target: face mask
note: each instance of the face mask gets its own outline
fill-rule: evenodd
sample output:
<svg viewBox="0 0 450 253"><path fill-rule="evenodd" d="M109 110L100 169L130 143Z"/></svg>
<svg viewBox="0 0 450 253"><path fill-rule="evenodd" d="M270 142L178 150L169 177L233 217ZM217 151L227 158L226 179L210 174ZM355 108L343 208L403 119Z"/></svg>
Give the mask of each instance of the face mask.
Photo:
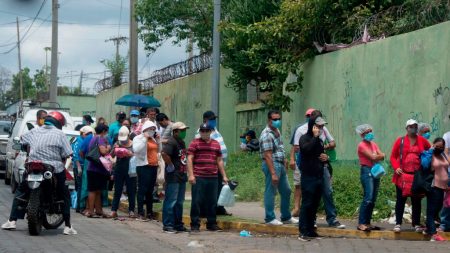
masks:
<svg viewBox="0 0 450 253"><path fill-rule="evenodd" d="M134 123L138 123L139 119L138 117L132 117L130 118L131 122L131 123L136 124Z"/></svg>
<svg viewBox="0 0 450 253"><path fill-rule="evenodd" d="M430 132L428 132L422 135L425 139L427 139L428 140L431 136Z"/></svg>
<svg viewBox="0 0 450 253"><path fill-rule="evenodd" d="M145 137L153 137L155 133L155 131L153 130L148 130L143 133L147 136Z"/></svg>
<svg viewBox="0 0 450 253"><path fill-rule="evenodd" d="M241 142L241 143L245 144L246 142L246 138L240 138Z"/></svg>
<svg viewBox="0 0 450 253"><path fill-rule="evenodd" d="M275 128L280 129L281 127L281 120L273 120L272 122L272 126Z"/></svg>
<svg viewBox="0 0 450 253"><path fill-rule="evenodd" d="M417 134L418 131L417 128L408 128L407 130L408 134L413 135Z"/></svg>
<svg viewBox="0 0 450 253"><path fill-rule="evenodd" d="M210 127L211 128L216 128L217 124L217 122L214 118L214 120L208 120L208 124Z"/></svg>
<svg viewBox="0 0 450 253"><path fill-rule="evenodd" d="M444 151L444 149L440 148L434 148L433 153L437 155L442 154Z"/></svg>
<svg viewBox="0 0 450 253"><path fill-rule="evenodd" d="M364 135L364 140L369 141L369 142L373 140L374 138L374 134L371 132L368 133Z"/></svg>
<svg viewBox="0 0 450 253"><path fill-rule="evenodd" d="M84 119L82 122L83 125L86 125L87 123L86 119L85 121Z"/></svg>
<svg viewBox="0 0 450 253"><path fill-rule="evenodd" d="M126 141L119 141L120 145L126 145L128 142L128 140L124 140Z"/></svg>
<svg viewBox="0 0 450 253"><path fill-rule="evenodd" d="M185 131L181 131L179 134L179 138L183 140L187 137L186 136L187 132Z"/></svg>
<svg viewBox="0 0 450 253"><path fill-rule="evenodd" d="M206 141L210 139L210 132L200 132L200 136L202 140Z"/></svg>

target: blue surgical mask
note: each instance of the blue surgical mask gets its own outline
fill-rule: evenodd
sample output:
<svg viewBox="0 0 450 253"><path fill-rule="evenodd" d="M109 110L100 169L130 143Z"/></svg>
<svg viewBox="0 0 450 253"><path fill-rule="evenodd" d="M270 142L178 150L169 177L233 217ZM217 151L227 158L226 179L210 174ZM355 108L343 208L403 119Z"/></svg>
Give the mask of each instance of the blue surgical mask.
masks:
<svg viewBox="0 0 450 253"><path fill-rule="evenodd" d="M214 120L208 120L208 122L207 122L210 127L214 129L216 128L217 124L217 123L216 119L212 119Z"/></svg>
<svg viewBox="0 0 450 253"><path fill-rule="evenodd" d="M131 117L130 119L132 124L134 124L138 123L139 119L138 117Z"/></svg>
<svg viewBox="0 0 450 253"><path fill-rule="evenodd" d="M370 133L365 134L364 139L365 140L370 142L370 141L374 140L374 136L373 132L368 132Z"/></svg>
<svg viewBox="0 0 450 253"><path fill-rule="evenodd" d="M246 139L244 138L240 138L241 143L245 144L246 143Z"/></svg>
<svg viewBox="0 0 450 253"><path fill-rule="evenodd" d="M272 126L275 128L280 129L281 128L281 124L282 124L281 120L273 120L272 122Z"/></svg>
<svg viewBox="0 0 450 253"><path fill-rule="evenodd" d="M86 119L85 121L84 119L82 122L83 125L86 125L87 123Z"/></svg>
<svg viewBox="0 0 450 253"><path fill-rule="evenodd" d="M429 140L431 136L430 132L428 132L424 134L421 136L428 140L428 138Z"/></svg>

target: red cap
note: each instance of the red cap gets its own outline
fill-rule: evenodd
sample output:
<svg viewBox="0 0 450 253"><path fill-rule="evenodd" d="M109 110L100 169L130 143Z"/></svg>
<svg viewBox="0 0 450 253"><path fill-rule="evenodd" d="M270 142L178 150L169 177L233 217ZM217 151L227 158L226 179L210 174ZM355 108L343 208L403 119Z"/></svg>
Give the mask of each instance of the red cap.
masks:
<svg viewBox="0 0 450 253"><path fill-rule="evenodd" d="M314 108L310 108L306 110L305 116L310 116L313 111L315 111L315 109Z"/></svg>

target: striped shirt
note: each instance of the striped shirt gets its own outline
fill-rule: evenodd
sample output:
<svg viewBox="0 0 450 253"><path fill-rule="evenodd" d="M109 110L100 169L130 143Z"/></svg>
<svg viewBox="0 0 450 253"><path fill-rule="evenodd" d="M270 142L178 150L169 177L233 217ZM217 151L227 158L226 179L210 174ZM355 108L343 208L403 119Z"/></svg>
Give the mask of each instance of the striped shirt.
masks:
<svg viewBox="0 0 450 253"><path fill-rule="evenodd" d="M59 173L65 170L65 166L62 160L68 157L72 154L72 150L69 142L67 138L64 133L60 130L53 126L44 125L44 126L34 129L30 131L23 135L21 140L22 144L30 145L29 161L41 161L46 164L52 165L55 169L55 173Z"/></svg>
<svg viewBox="0 0 450 253"><path fill-rule="evenodd" d="M188 155L193 155L193 170L194 176L199 177L217 177L218 173L218 169L217 158L222 156L220 145L217 141L210 139L212 140L208 143L199 138L193 140L189 146L188 151Z"/></svg>
<svg viewBox="0 0 450 253"><path fill-rule="evenodd" d="M276 133L267 126L262 132L260 138L260 155L263 160L264 160L264 152L267 151L272 151L272 156L273 160L277 162L284 163L285 157L285 152L283 143L281 138L281 134L277 137L276 138Z"/></svg>
<svg viewBox="0 0 450 253"><path fill-rule="evenodd" d="M226 166L228 154L226 145L222 136L218 130L216 129L210 134L211 139L216 140L220 144L222 156L224 163ZM199 130L198 129L195 138L200 138Z"/></svg>

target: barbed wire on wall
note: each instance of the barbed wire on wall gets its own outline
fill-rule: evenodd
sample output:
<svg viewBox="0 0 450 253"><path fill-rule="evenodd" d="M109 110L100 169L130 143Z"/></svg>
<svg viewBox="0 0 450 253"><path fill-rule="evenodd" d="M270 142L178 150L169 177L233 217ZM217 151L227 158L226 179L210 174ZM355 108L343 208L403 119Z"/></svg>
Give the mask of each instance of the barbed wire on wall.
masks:
<svg viewBox="0 0 450 253"><path fill-rule="evenodd" d="M147 91L159 85L178 78L201 72L212 67L212 58L210 54L201 54L201 55L190 58L188 60L173 64L162 69L154 71L150 77L141 81L141 91Z"/></svg>

